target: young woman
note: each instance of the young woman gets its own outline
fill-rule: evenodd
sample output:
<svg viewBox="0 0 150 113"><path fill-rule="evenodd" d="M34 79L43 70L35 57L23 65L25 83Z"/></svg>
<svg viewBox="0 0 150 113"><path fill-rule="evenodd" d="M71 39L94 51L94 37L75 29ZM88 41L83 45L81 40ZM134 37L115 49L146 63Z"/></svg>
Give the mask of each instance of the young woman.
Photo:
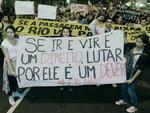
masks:
<svg viewBox="0 0 150 113"><path fill-rule="evenodd" d="M115 102L116 105L120 105L129 103L131 106L125 110L128 111L126 112L132 113L136 112L138 109L137 110L138 100L137 95L135 89L136 89L136 85L138 77L141 73L143 69L146 64L148 56L147 49L146 51L147 47L147 46L149 42L149 37L147 35L143 34L144 35L141 35L137 38L136 43L134 48L130 50L130 52L125 55L126 61L126 67L127 79L126 83L122 84L121 85L121 90L122 96L120 100Z"/></svg>
<svg viewBox="0 0 150 113"><path fill-rule="evenodd" d="M15 91L17 90L17 81L15 75L15 67L17 54L17 50L18 40L20 39L16 38L15 29L13 26L8 26L5 31L6 31L8 38L4 39L2 43L1 42L1 47L3 51L5 57L4 64L4 71L3 80L4 78L3 90L4 90L8 93L9 97L9 103L12 105L16 104L15 103L14 97L22 97L22 96L19 92Z"/></svg>
<svg viewBox="0 0 150 113"><path fill-rule="evenodd" d="M61 32L60 36L63 37L71 37L72 36L71 33L71 29L68 27L64 27Z"/></svg>

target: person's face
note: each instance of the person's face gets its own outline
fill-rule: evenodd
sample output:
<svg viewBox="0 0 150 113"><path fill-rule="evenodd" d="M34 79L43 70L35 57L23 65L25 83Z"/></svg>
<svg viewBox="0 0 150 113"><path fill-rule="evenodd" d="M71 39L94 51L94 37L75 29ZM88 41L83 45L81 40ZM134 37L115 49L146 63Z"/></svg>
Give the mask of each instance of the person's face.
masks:
<svg viewBox="0 0 150 113"><path fill-rule="evenodd" d="M100 21L104 21L104 16L100 16L100 20L99 18Z"/></svg>
<svg viewBox="0 0 150 113"><path fill-rule="evenodd" d="M70 35L69 29L64 29L62 33L63 37L69 37Z"/></svg>
<svg viewBox="0 0 150 113"><path fill-rule="evenodd" d="M15 17L11 16L9 21L13 24L14 20L15 20Z"/></svg>
<svg viewBox="0 0 150 113"><path fill-rule="evenodd" d="M3 21L7 23L8 23L8 17L6 16L4 16Z"/></svg>
<svg viewBox="0 0 150 113"><path fill-rule="evenodd" d="M144 44L140 38L137 38L136 43L136 47L140 48L145 46L144 45Z"/></svg>
<svg viewBox="0 0 150 113"><path fill-rule="evenodd" d="M107 28L111 28L112 22L112 20L111 19L107 19L106 22L106 24L105 24Z"/></svg>
<svg viewBox="0 0 150 113"><path fill-rule="evenodd" d="M92 15L88 15L87 18L88 20L92 20L93 18L93 16Z"/></svg>
<svg viewBox="0 0 150 113"><path fill-rule="evenodd" d="M68 21L66 17L63 17L62 22L67 22Z"/></svg>
<svg viewBox="0 0 150 113"><path fill-rule="evenodd" d="M11 39L15 37L15 34L12 29L7 29L6 33L7 33L8 38L12 38Z"/></svg>
<svg viewBox="0 0 150 113"><path fill-rule="evenodd" d="M145 26L146 24L146 20L141 20L141 25Z"/></svg>
<svg viewBox="0 0 150 113"><path fill-rule="evenodd" d="M118 23L121 23L122 21L122 17L119 17L117 20Z"/></svg>
<svg viewBox="0 0 150 113"><path fill-rule="evenodd" d="M148 16L147 19L147 21L150 21L150 16Z"/></svg>
<svg viewBox="0 0 150 113"><path fill-rule="evenodd" d="M75 15L73 14L71 14L70 18L71 20L75 20Z"/></svg>
<svg viewBox="0 0 150 113"><path fill-rule="evenodd" d="M80 18L80 13L77 13L76 16L78 18Z"/></svg>

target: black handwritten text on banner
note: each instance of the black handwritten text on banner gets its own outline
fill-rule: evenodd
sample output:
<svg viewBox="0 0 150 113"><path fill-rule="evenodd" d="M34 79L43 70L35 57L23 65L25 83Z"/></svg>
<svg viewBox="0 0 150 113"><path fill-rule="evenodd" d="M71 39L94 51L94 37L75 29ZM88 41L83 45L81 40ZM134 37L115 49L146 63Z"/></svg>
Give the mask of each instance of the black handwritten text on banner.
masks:
<svg viewBox="0 0 150 113"><path fill-rule="evenodd" d="M56 86L79 85L90 85L103 84L120 83L125 82L126 78L125 66L123 62L123 33L120 31L114 31L107 34L103 34L91 37L85 38L78 37L74 38L69 38L71 37L66 38L60 37L62 38L46 38L40 37L26 36L20 37L19 49L17 55L17 78L19 86L20 87L46 86Z"/></svg>

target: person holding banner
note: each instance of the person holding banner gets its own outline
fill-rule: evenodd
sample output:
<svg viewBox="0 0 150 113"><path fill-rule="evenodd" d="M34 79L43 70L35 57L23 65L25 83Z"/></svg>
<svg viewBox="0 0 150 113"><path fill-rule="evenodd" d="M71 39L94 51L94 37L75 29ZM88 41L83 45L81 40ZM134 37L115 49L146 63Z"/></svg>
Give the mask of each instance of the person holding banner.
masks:
<svg viewBox="0 0 150 113"><path fill-rule="evenodd" d="M15 32L15 28L12 26L8 26L5 31L6 31L8 38L4 39L1 45L1 47L3 51L5 57L4 64L3 79L4 83L3 86L3 90L5 90L7 94L8 92L9 98L9 103L12 105L16 104L15 103L14 97L18 97L20 98L22 97L22 93L21 95L17 90L17 81L15 75L16 75L15 71L15 67L17 54L17 46L19 42L19 40L16 36Z"/></svg>
<svg viewBox="0 0 150 113"><path fill-rule="evenodd" d="M98 35L104 33L106 33L112 31L112 19L111 18L107 18L105 24L105 29L101 28L99 25L101 22L101 25L105 18L103 17L105 16L100 15L102 16L100 16L96 19L91 22L89 26L90 29L93 35ZM116 84L112 84L113 87L117 87L117 85Z"/></svg>
<svg viewBox="0 0 150 113"><path fill-rule="evenodd" d="M120 105L127 104L129 102L131 106L125 110L128 111L126 112L132 113L136 112L138 109L137 110L138 104L138 100L136 92L135 92L137 80L146 64L148 56L147 49L147 48L149 41L149 37L147 35L143 34L144 35L141 35L137 38L136 45L128 54L127 52L125 56L126 60L126 67L127 79L126 83L122 84L121 85L121 99L115 102L116 105Z"/></svg>
<svg viewBox="0 0 150 113"><path fill-rule="evenodd" d="M0 14L0 45L3 39L2 33L4 28L4 25L2 21L3 17L3 13L1 11ZM3 62L4 58L2 50L0 48L0 65L3 65Z"/></svg>
<svg viewBox="0 0 150 113"><path fill-rule="evenodd" d="M115 20L115 24L122 25L124 25L125 24L122 16L118 16Z"/></svg>

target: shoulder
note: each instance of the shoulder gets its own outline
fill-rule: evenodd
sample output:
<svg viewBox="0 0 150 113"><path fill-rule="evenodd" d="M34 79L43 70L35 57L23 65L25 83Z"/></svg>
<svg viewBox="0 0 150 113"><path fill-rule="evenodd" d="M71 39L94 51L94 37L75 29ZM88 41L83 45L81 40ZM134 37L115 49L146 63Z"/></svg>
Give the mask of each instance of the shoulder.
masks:
<svg viewBox="0 0 150 113"><path fill-rule="evenodd" d="M8 45L9 43L7 39L4 39L1 44L1 46L5 46L4 47Z"/></svg>
<svg viewBox="0 0 150 113"><path fill-rule="evenodd" d="M4 23L2 22L0 22L0 30L3 31L4 29Z"/></svg>

